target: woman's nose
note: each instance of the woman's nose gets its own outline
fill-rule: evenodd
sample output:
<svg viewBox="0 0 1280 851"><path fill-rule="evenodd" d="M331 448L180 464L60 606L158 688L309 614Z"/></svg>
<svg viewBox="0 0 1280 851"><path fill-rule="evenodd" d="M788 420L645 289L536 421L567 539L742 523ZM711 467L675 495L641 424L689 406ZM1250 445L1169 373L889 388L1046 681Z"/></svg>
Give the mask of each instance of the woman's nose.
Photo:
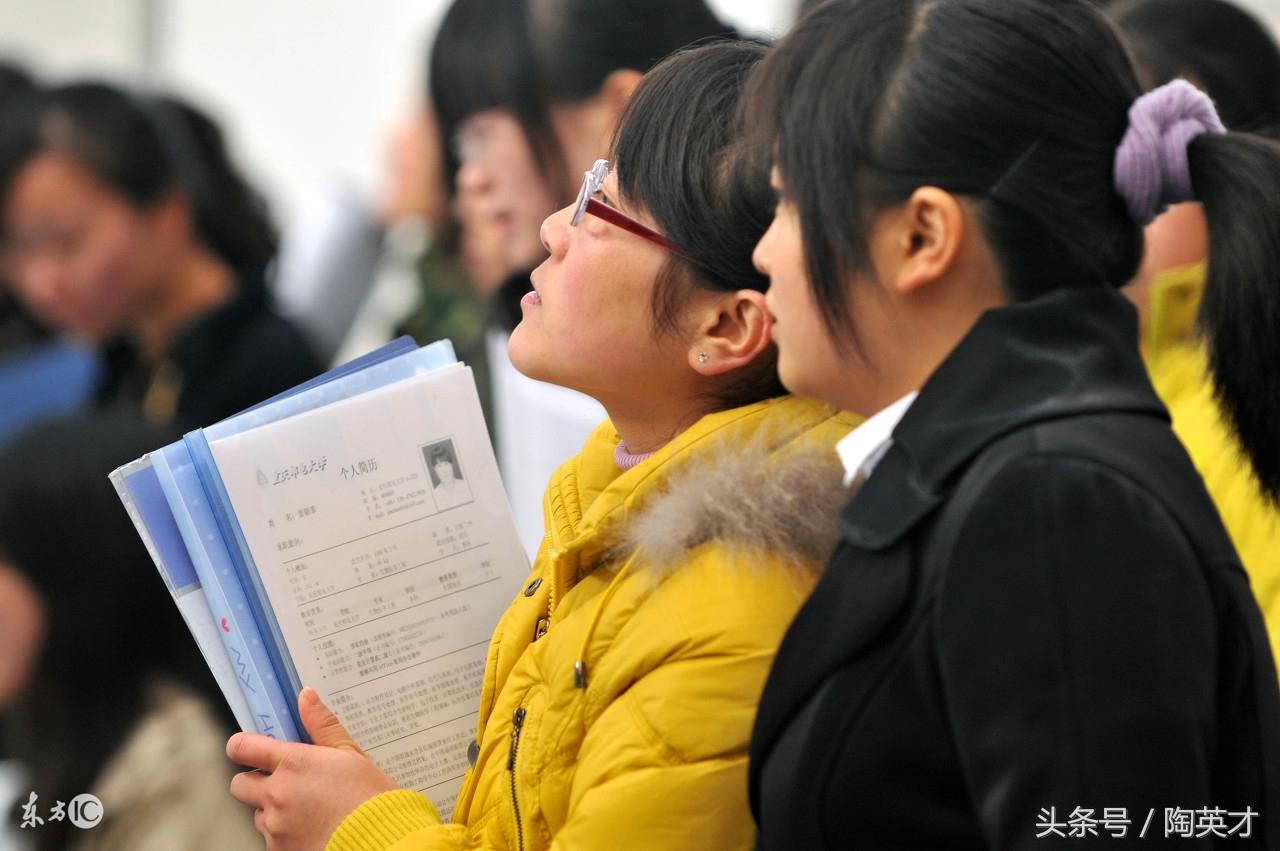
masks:
<svg viewBox="0 0 1280 851"><path fill-rule="evenodd" d="M13 287L18 297L23 301L36 313L44 314L57 307L61 301L66 288L65 284L66 272L62 264L48 257L27 259L25 262L13 264Z"/></svg>
<svg viewBox="0 0 1280 851"><path fill-rule="evenodd" d="M479 157L467 157L461 164L456 176L456 184L458 192L479 193L490 189L491 182L488 170L484 166Z"/></svg>
<svg viewBox="0 0 1280 851"><path fill-rule="evenodd" d="M539 233L540 241L549 254L556 256L562 255L566 247L571 213L570 207L565 207L547 217L542 223Z"/></svg>
<svg viewBox="0 0 1280 851"><path fill-rule="evenodd" d="M770 262L769 245L775 226L773 222L761 237L752 252L752 259L755 269L766 277L770 276Z"/></svg>

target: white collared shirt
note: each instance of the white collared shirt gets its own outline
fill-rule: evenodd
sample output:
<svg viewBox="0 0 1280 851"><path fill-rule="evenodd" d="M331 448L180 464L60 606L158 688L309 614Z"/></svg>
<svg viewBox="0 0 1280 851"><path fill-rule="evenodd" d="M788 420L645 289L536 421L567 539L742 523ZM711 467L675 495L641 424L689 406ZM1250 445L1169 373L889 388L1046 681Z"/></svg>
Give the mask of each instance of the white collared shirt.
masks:
<svg viewBox="0 0 1280 851"><path fill-rule="evenodd" d="M892 443L892 433L918 395L918 391L913 391L870 417L836 444L836 448L845 470L844 484L849 487L856 479L869 477Z"/></svg>

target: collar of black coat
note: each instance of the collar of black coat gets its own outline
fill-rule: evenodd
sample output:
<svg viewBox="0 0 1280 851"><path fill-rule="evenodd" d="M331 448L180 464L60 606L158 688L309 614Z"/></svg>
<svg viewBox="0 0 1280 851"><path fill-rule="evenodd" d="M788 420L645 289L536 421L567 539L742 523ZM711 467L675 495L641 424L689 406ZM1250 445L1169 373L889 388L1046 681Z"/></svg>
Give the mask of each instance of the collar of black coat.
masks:
<svg viewBox="0 0 1280 851"><path fill-rule="evenodd" d="M893 545L945 499L959 473L982 449L1009 432L1040 422L1103 412L1126 412L1168 416L1152 388L1139 353L1136 310L1112 287L1093 286L1058 290L1040 298L987 311L929 379L893 433L893 446L841 514L842 533L849 542L864 549L882 549Z"/></svg>
<svg viewBox="0 0 1280 851"><path fill-rule="evenodd" d="M256 273L238 274L232 294L223 302L195 318L176 333L163 358L173 363L184 373L206 372L208 364L219 361L229 347L228 342L243 334L250 318L269 309L272 303L264 277ZM153 365L145 363L134 343L121 337L106 346L104 356L108 381L114 376L119 377L140 370L150 371Z"/></svg>

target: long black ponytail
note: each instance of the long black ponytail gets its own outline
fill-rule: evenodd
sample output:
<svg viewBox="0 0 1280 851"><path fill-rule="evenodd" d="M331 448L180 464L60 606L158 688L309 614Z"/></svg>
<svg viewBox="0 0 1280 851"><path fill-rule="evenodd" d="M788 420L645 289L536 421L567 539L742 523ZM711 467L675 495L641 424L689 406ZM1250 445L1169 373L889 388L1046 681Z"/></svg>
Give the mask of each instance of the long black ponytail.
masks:
<svg viewBox="0 0 1280 851"><path fill-rule="evenodd" d="M1210 371L1219 400L1268 497L1280 503L1280 267L1280 143L1256 135L1229 133L1200 136L1190 144L1189 155L1192 183L1208 222L1210 247L1206 283L1198 320L1208 345Z"/></svg>

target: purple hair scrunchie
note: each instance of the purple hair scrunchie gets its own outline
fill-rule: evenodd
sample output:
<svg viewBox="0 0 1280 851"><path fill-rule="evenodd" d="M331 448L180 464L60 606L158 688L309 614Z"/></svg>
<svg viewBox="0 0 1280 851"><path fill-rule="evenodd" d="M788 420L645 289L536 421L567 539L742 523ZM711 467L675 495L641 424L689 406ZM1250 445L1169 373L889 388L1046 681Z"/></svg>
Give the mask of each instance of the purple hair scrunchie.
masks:
<svg viewBox="0 0 1280 851"><path fill-rule="evenodd" d="M1114 167L1114 183L1116 191L1124 200L1134 221L1144 227L1170 205L1195 199L1187 153L1190 142L1203 133L1222 133L1226 131L1209 96L1184 79L1177 79L1139 97L1128 110L1129 126L1115 154Z"/></svg>

